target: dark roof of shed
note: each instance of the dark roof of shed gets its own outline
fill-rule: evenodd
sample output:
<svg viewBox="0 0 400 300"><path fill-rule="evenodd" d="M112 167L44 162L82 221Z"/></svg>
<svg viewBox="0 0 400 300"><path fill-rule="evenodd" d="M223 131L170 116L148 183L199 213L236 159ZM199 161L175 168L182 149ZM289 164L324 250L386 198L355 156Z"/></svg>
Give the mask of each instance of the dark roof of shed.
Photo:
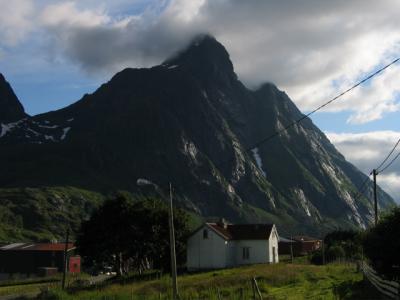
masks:
<svg viewBox="0 0 400 300"><path fill-rule="evenodd" d="M224 226L218 223L205 223L215 231L221 235L227 240L265 240L269 239L272 230L275 224L227 224Z"/></svg>
<svg viewBox="0 0 400 300"><path fill-rule="evenodd" d="M64 251L65 247L65 243L13 243L15 244L11 244L0 247L0 251ZM74 249L75 249L75 247L73 243L68 243L68 251Z"/></svg>

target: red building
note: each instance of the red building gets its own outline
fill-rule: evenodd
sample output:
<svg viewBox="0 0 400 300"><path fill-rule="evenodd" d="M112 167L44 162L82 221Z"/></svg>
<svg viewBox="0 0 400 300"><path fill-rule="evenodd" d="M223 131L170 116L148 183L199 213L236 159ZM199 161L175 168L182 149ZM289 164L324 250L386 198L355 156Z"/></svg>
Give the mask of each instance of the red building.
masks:
<svg viewBox="0 0 400 300"><path fill-rule="evenodd" d="M51 275L57 272L63 272L65 243L15 243L0 247L0 274L25 274L26 276L35 275L43 275L41 276ZM74 255L74 253L76 248L73 243L68 243L67 250L68 261L67 265L70 272L76 273L80 273L80 257Z"/></svg>
<svg viewBox="0 0 400 300"><path fill-rule="evenodd" d="M292 250L294 256L298 256L305 255L321 248L322 246L322 240L306 236L294 236L290 239L284 238L281 237L279 243L279 253L282 254L290 255Z"/></svg>
<svg viewBox="0 0 400 300"><path fill-rule="evenodd" d="M68 271L71 273L80 273L81 267L81 257L76 255L77 256L73 256L69 257Z"/></svg>

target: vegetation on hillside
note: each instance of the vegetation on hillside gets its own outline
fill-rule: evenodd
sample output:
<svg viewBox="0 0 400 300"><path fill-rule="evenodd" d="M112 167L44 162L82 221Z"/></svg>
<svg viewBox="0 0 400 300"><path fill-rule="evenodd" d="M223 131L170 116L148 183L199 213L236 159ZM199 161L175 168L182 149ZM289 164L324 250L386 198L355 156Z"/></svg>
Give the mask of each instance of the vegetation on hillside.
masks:
<svg viewBox="0 0 400 300"><path fill-rule="evenodd" d="M75 233L79 229L81 221L89 218L93 211L103 202L105 197L99 193L68 186L61 186L57 187L23 188L0 188L0 243L13 242L36 241L49 242L47 241L63 240L65 237L65 230L69 225Z"/></svg>

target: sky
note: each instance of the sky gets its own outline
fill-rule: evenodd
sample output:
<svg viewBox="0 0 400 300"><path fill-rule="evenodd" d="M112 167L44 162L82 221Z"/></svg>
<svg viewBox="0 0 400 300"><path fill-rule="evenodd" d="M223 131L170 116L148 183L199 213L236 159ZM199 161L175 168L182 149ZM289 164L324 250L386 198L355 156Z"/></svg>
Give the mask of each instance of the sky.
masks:
<svg viewBox="0 0 400 300"><path fill-rule="evenodd" d="M75 1L53 0L0 0L0 71L11 84L27 112L33 115L60 108L77 101L86 93L91 93L102 83L107 81L117 72L126 67L147 67L158 64L186 45L195 36L202 33L212 34L227 48L240 80L250 89L254 89L264 82L273 82L290 97L303 112L307 112L327 101L374 71L400 56L400 0L333 0L329 1L311 0L290 1L286 0L111 0L83 0ZM348 160L367 174L380 163L400 137L400 62L311 117ZM400 159L378 177L378 183L400 203Z"/></svg>

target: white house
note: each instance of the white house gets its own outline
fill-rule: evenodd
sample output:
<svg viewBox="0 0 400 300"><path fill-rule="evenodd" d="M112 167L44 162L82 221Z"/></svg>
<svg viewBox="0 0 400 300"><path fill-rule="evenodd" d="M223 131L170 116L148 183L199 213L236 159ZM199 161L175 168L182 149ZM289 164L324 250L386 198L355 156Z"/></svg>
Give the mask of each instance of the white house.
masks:
<svg viewBox="0 0 400 300"><path fill-rule="evenodd" d="M242 265L262 263L278 263L278 233L274 224L243 224L237 225L220 222L218 223L206 223L199 228L189 237L187 247L187 266L188 270L213 269L232 267Z"/></svg>

